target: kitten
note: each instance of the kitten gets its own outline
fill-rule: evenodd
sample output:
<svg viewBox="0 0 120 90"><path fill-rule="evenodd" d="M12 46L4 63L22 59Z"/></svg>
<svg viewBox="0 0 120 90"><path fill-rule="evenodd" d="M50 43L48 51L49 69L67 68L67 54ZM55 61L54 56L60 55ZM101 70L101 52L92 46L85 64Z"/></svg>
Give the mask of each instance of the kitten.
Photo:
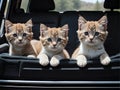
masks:
<svg viewBox="0 0 120 90"><path fill-rule="evenodd" d="M47 25L41 24L40 27L40 40L42 44L42 49L38 56L39 60L40 58L39 63L43 66L47 66L50 62L50 65L54 67L59 65L60 62L58 62L62 59L69 58L69 56L68 52L64 49L68 41L68 25L64 25L63 27L59 28L52 28L45 26Z"/></svg>
<svg viewBox="0 0 120 90"><path fill-rule="evenodd" d="M33 35L32 30L32 25L33 27L32 22L32 20L29 20L25 23L14 23L14 24L8 20L6 20L5 23L5 27L6 31L5 35L8 42L10 46L9 49L9 55L25 56L32 57L36 57L38 54L40 49L39 46L40 42L36 40L32 40Z"/></svg>
<svg viewBox="0 0 120 90"><path fill-rule="evenodd" d="M77 65L81 67L83 67L87 65L87 59L90 59L100 56L100 60L101 64L106 65L108 65L109 64L111 60L104 48L104 45L103 45L106 39L108 34L107 29L107 18L108 17L104 16L100 19L97 21L86 21L81 15L78 20L78 30L77 32L80 43L79 47L75 50L72 56L72 58L77 60Z"/></svg>

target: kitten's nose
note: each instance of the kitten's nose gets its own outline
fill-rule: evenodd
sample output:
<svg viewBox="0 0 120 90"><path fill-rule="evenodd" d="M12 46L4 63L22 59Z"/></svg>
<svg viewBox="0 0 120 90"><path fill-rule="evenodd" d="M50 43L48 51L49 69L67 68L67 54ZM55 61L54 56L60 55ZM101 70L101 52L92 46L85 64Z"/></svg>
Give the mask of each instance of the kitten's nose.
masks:
<svg viewBox="0 0 120 90"><path fill-rule="evenodd" d="M52 43L54 47L57 45L57 44L54 40Z"/></svg>
<svg viewBox="0 0 120 90"><path fill-rule="evenodd" d="M21 42L22 42L22 39L18 40Z"/></svg>
<svg viewBox="0 0 120 90"><path fill-rule="evenodd" d="M18 39L21 43L22 40L22 37L18 37Z"/></svg>
<svg viewBox="0 0 120 90"><path fill-rule="evenodd" d="M94 40L92 39L94 38L90 38L90 41Z"/></svg>
<svg viewBox="0 0 120 90"><path fill-rule="evenodd" d="M95 38L92 36L93 35L89 36L90 41L91 41Z"/></svg>

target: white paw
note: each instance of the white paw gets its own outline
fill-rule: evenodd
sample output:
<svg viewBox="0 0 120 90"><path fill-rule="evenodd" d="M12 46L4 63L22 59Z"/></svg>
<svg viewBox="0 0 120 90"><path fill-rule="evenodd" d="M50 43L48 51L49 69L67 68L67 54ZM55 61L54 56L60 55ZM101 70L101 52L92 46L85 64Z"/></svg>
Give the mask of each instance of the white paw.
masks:
<svg viewBox="0 0 120 90"><path fill-rule="evenodd" d="M35 56L33 55L28 55L27 57L35 58Z"/></svg>
<svg viewBox="0 0 120 90"><path fill-rule="evenodd" d="M81 55L76 58L77 60L77 65L80 67L85 67L87 64L87 60L85 56Z"/></svg>
<svg viewBox="0 0 120 90"><path fill-rule="evenodd" d="M43 66L47 66L49 64L49 60L47 56L48 55L42 54L37 57L38 59L39 57L39 63Z"/></svg>
<svg viewBox="0 0 120 90"><path fill-rule="evenodd" d="M50 65L54 67L58 66L60 62L61 57L59 56L53 56L50 61Z"/></svg>
<svg viewBox="0 0 120 90"><path fill-rule="evenodd" d="M106 57L102 60L101 59L101 64L104 65L108 65L110 62L111 60L108 56Z"/></svg>

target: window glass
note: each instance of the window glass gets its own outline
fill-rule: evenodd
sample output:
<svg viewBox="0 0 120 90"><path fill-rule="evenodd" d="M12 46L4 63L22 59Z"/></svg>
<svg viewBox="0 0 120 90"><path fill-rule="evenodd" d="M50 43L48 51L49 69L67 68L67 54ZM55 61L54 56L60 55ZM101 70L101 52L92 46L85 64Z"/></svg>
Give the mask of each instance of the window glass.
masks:
<svg viewBox="0 0 120 90"><path fill-rule="evenodd" d="M28 10L28 6L29 0L22 0L21 7L20 8L24 9L25 12L29 11Z"/></svg>
<svg viewBox="0 0 120 90"><path fill-rule="evenodd" d="M54 0L55 4L55 11L63 12L66 11L104 11L105 10L103 6L104 0ZM22 0L21 7L22 8L23 8L25 12L29 12L28 11L29 0Z"/></svg>
<svg viewBox="0 0 120 90"><path fill-rule="evenodd" d="M62 12L65 11L74 11L72 10L81 11L79 10L83 11L81 10L88 11L104 11L103 4L104 0L54 0L55 2L56 9L54 10Z"/></svg>

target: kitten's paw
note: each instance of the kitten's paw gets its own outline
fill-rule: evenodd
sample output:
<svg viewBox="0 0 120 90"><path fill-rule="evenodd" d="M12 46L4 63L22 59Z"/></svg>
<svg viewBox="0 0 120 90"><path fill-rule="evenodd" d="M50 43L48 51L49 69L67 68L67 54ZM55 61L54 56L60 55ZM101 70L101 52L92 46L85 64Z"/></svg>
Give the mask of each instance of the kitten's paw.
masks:
<svg viewBox="0 0 120 90"><path fill-rule="evenodd" d="M58 60L54 58L52 58L50 62L50 65L54 67L58 66L59 64L59 60Z"/></svg>
<svg viewBox="0 0 120 90"><path fill-rule="evenodd" d="M53 56L50 61L50 65L54 67L58 66L60 62L61 56L56 56L58 55L54 56Z"/></svg>
<svg viewBox="0 0 120 90"><path fill-rule="evenodd" d="M33 55L29 55L26 57L35 58L35 56Z"/></svg>
<svg viewBox="0 0 120 90"><path fill-rule="evenodd" d="M106 56L108 57L106 57L103 59L101 59L101 64L104 65L108 65L109 64L111 60L110 57Z"/></svg>
<svg viewBox="0 0 120 90"><path fill-rule="evenodd" d="M87 64L87 60L85 56L81 55L76 58L77 60L77 65L80 67L85 67Z"/></svg>
<svg viewBox="0 0 120 90"><path fill-rule="evenodd" d="M37 57L38 59L39 57L39 63L43 66L47 66L49 64L49 60L47 56L48 55L42 54Z"/></svg>

